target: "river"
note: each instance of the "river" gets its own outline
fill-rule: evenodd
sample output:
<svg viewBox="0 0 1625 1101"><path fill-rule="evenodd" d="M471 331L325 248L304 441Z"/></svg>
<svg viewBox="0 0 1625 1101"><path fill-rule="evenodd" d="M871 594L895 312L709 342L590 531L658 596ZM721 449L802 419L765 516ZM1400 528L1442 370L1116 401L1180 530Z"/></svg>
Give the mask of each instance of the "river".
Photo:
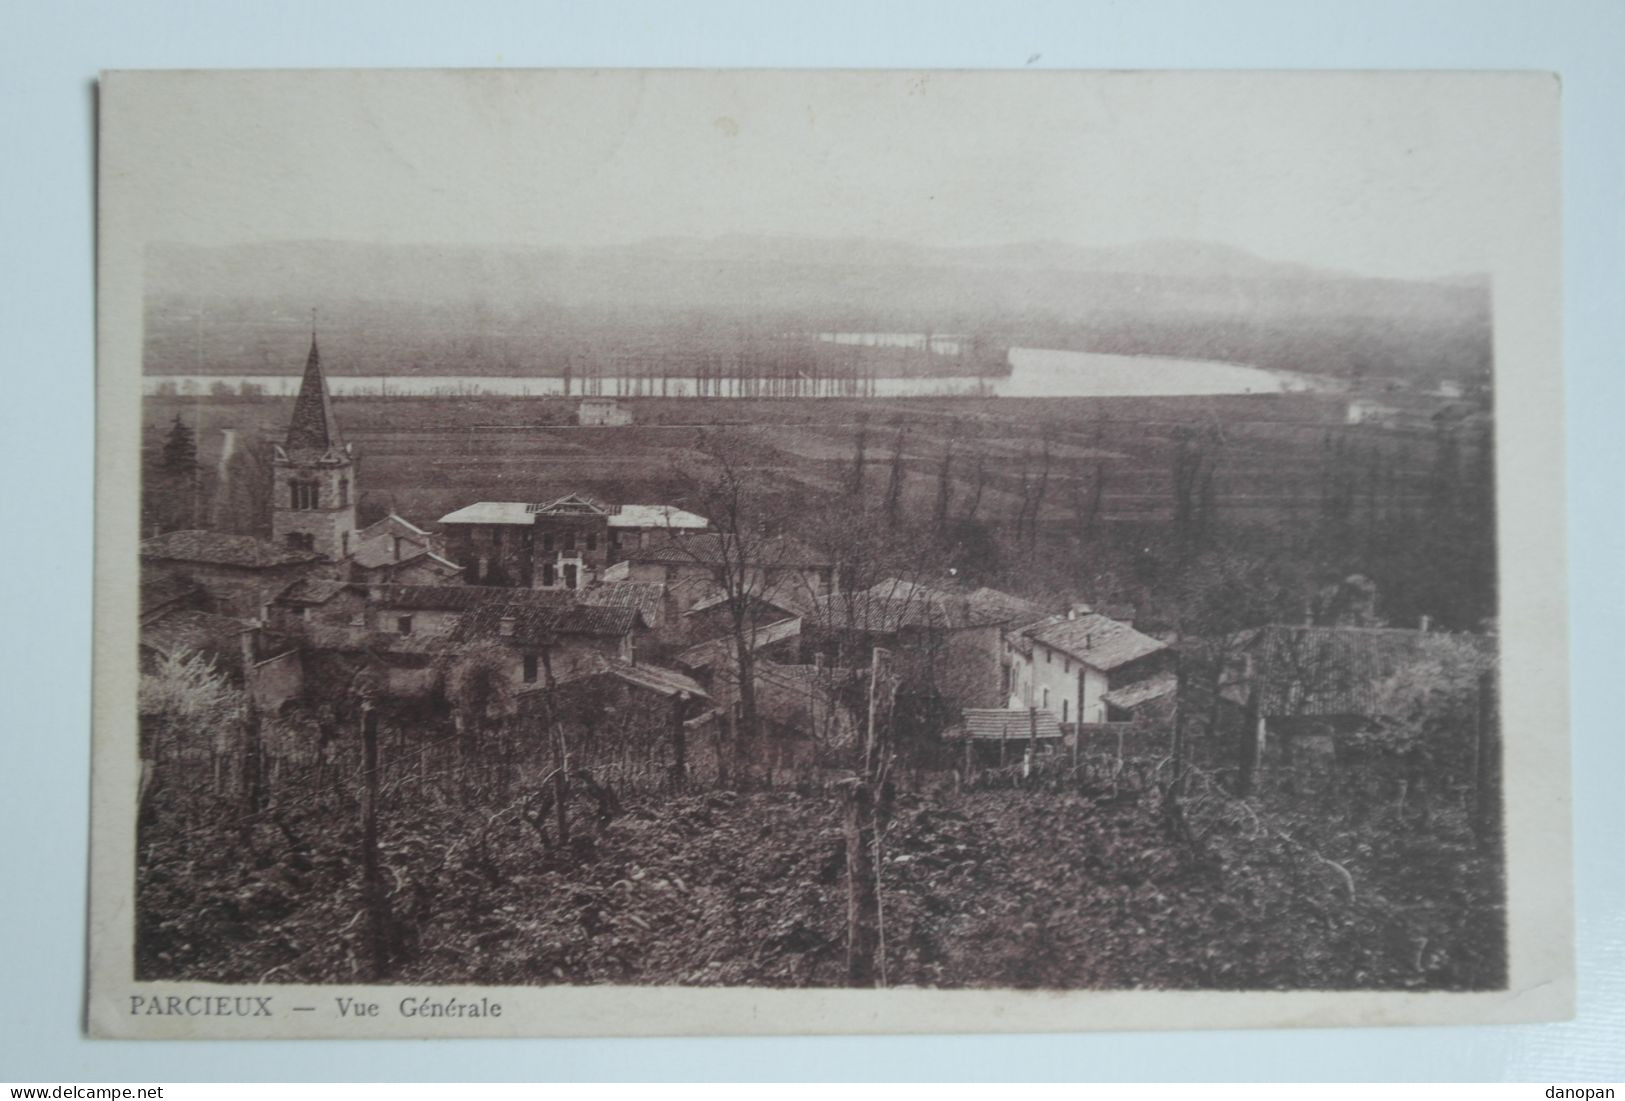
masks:
<svg viewBox="0 0 1625 1101"><path fill-rule="evenodd" d="M974 394L1018 398L1209 395L1304 391L1324 388L1327 384L1317 377L1224 362L1025 348L1010 348L1011 373L1006 377L986 378L942 377L878 378L872 381L875 397L944 396ZM330 367L326 378L334 395L467 396L556 396L564 393L564 380L558 377L514 376L347 375ZM300 375L148 375L143 378L144 393L207 394L221 389L238 394L245 383L267 395L292 396L299 388ZM662 378L657 376L634 379L603 377L599 393L605 396L683 397L695 392L692 376ZM737 397L734 381L723 379L718 397ZM572 393L580 395L582 379L573 381Z"/></svg>

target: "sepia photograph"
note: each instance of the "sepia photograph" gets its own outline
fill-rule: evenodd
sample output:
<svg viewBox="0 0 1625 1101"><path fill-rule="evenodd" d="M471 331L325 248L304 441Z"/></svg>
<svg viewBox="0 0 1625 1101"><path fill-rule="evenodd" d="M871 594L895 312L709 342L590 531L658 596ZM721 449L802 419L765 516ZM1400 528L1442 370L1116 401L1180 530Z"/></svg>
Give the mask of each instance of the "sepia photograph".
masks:
<svg viewBox="0 0 1625 1101"><path fill-rule="evenodd" d="M97 647L90 1024L102 1036L413 1035L1198 1027L1554 1019L1572 1006L1558 345L1556 83L1538 74L562 71L128 73L102 78Z"/></svg>

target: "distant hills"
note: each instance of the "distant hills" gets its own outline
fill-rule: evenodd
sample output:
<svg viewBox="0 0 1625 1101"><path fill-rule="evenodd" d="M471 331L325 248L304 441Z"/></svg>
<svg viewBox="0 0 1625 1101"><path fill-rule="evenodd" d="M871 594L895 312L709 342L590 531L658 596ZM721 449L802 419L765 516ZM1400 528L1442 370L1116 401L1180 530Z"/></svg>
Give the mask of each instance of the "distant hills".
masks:
<svg viewBox="0 0 1625 1101"><path fill-rule="evenodd" d="M579 249L290 242L219 247L156 246L149 250L146 365L151 373L281 373L300 368L312 308L319 309L324 351L359 374L553 374L582 359L749 354L789 332L840 331L964 333L998 344L1225 359L1315 373L1463 377L1485 372L1490 362L1490 287L1482 278L1418 281L1367 278L1267 260L1228 246L1178 240L1104 249L1040 242L944 249L892 241L732 236L713 239L663 238L625 246Z"/></svg>

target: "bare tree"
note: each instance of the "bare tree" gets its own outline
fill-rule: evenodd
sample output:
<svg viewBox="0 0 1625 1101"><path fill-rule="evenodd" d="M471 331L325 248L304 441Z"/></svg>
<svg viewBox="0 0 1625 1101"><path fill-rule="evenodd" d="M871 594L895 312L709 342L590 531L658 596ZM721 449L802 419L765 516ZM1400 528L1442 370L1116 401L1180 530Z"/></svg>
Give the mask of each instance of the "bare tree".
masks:
<svg viewBox="0 0 1625 1101"><path fill-rule="evenodd" d="M888 522L893 529L900 526L902 518L902 497L904 477L903 455L906 430L900 426L894 440L889 470L889 478L885 498L885 510Z"/></svg>
<svg viewBox="0 0 1625 1101"><path fill-rule="evenodd" d="M846 488L849 496L861 496L864 486L867 439L867 415L859 414L853 462L847 475Z"/></svg>
<svg viewBox="0 0 1625 1101"><path fill-rule="evenodd" d="M933 526L939 534L946 530L951 503L953 446L951 438L945 445L942 461L939 467L937 493L933 521Z"/></svg>
<svg viewBox="0 0 1625 1101"><path fill-rule="evenodd" d="M972 482L972 493L963 515L964 522L974 522L976 518L986 484L986 455L978 449Z"/></svg>

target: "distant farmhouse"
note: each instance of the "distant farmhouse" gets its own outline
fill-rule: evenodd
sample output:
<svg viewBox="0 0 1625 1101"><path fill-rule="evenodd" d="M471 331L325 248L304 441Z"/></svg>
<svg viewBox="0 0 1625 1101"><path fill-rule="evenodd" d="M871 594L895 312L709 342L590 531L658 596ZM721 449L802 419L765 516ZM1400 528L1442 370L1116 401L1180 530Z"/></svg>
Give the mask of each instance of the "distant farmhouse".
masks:
<svg viewBox="0 0 1625 1101"><path fill-rule="evenodd" d="M588 397L581 400L578 410L578 424L582 426L624 426L634 423L634 418L631 412L613 398L599 397Z"/></svg>
<svg viewBox="0 0 1625 1101"><path fill-rule="evenodd" d="M1352 399L1348 404L1344 422L1349 425L1370 424L1387 424L1393 422L1399 415L1399 411L1393 407L1365 397Z"/></svg>

